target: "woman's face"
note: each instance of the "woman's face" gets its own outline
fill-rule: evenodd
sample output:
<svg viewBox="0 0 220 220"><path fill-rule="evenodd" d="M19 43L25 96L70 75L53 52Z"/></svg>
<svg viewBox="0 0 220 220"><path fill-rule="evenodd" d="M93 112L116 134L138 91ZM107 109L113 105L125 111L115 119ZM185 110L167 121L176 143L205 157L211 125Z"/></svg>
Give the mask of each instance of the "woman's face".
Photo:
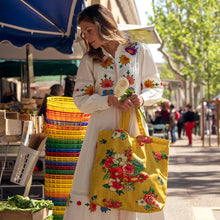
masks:
<svg viewBox="0 0 220 220"><path fill-rule="evenodd" d="M102 46L103 44L103 43L98 34L98 31L96 25L92 23L85 21L81 21L80 25L81 29L81 33L83 38L95 49L96 49Z"/></svg>

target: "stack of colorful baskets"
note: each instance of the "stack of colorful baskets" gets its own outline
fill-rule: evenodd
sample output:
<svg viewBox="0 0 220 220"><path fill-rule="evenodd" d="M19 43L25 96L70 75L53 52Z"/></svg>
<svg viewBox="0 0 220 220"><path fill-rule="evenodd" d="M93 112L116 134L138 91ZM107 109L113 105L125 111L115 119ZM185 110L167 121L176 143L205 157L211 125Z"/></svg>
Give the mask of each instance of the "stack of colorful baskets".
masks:
<svg viewBox="0 0 220 220"><path fill-rule="evenodd" d="M89 118L89 114L84 114L79 111L74 104L73 98L67 97L47 97L47 110L46 117L45 129L48 139L46 144L45 161L45 195L46 199L52 200L54 204L54 208L53 212L54 220L62 220L65 211L67 199L71 189L73 179L76 166L83 141L87 126Z"/></svg>

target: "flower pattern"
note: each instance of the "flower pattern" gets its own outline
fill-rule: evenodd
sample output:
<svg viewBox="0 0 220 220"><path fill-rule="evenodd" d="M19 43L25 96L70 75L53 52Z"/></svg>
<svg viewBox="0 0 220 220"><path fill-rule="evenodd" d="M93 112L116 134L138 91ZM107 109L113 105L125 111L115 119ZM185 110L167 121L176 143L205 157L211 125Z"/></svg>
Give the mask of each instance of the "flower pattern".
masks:
<svg viewBox="0 0 220 220"><path fill-rule="evenodd" d="M119 196L125 192L123 191L133 191L135 188L135 184L140 183L147 179L149 177L148 174L144 173L143 170L145 169L143 165L136 160L132 158L132 151L130 147L128 147L128 150L125 150L124 153L117 153L112 150L107 150L106 155L106 157L101 161L100 165L102 165L104 169L102 169L104 173L103 180L108 180L108 182L102 186L113 192L116 192Z"/></svg>
<svg viewBox="0 0 220 220"><path fill-rule="evenodd" d="M135 45L131 46L125 48L125 51L131 55L136 55L138 48L135 46L137 46L137 42Z"/></svg>
<svg viewBox="0 0 220 220"><path fill-rule="evenodd" d="M106 88L113 87L113 81L112 81L110 76L108 79L106 73L104 76L104 79L101 79L102 82L100 84L102 88Z"/></svg>
<svg viewBox="0 0 220 220"><path fill-rule="evenodd" d="M101 95L105 96L110 95L114 93L114 90L112 89L108 89L110 90L103 90L103 94Z"/></svg>
<svg viewBox="0 0 220 220"><path fill-rule="evenodd" d="M150 187L149 191L143 191L144 197L137 200L136 201L136 202L138 206L142 206L147 210L152 210L156 208L160 208L161 204L157 201L157 195L155 194L155 190L151 188Z"/></svg>
<svg viewBox="0 0 220 220"><path fill-rule="evenodd" d="M120 68L124 67L122 66L125 65L126 65L131 62L131 59L129 58L125 55L121 55L119 63L120 63Z"/></svg>
<svg viewBox="0 0 220 220"><path fill-rule="evenodd" d="M137 141L139 144L139 146L144 146L144 144L148 144L152 142L152 139L149 137L141 135L140 135L136 137Z"/></svg>
<svg viewBox="0 0 220 220"><path fill-rule="evenodd" d="M127 77L127 81L128 80L130 85L133 85L135 80L133 75L134 74L130 75L130 71L129 70L125 73L127 73L127 75L123 75L126 79Z"/></svg>
<svg viewBox="0 0 220 220"><path fill-rule="evenodd" d="M165 153L164 151L160 151L158 152L152 152L156 161L157 162L158 162L163 159L166 159L167 161L168 157Z"/></svg>
<svg viewBox="0 0 220 220"><path fill-rule="evenodd" d="M77 88L75 91L77 92L82 91L80 92L84 92L85 95L92 95L94 92L94 88L91 84L87 86L84 87L86 88L81 89Z"/></svg>
<svg viewBox="0 0 220 220"><path fill-rule="evenodd" d="M106 58L105 61L100 65L104 68L107 69L109 67L111 69L113 69L113 65L112 67L113 62L111 57Z"/></svg>
<svg viewBox="0 0 220 220"><path fill-rule="evenodd" d="M162 82L158 83L154 82L154 80L148 80L150 79L146 80L144 83L144 86L147 88L154 88L158 86L163 86Z"/></svg>

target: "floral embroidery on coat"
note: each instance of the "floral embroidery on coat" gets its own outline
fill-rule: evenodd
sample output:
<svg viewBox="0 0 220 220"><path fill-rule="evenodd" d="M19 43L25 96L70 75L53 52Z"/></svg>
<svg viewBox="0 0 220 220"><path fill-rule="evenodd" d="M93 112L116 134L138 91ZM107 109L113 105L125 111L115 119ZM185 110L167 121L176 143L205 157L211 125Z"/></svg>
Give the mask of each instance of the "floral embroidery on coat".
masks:
<svg viewBox="0 0 220 220"><path fill-rule="evenodd" d="M154 82L154 80L147 80L144 82L144 86L147 88L153 88L157 86L163 86L162 82L158 83Z"/></svg>
<svg viewBox="0 0 220 220"><path fill-rule="evenodd" d="M120 68L121 68L125 65L126 65L131 62L131 59L129 58L125 55L120 55L122 56L118 58L120 58L119 64L120 62Z"/></svg>
<svg viewBox="0 0 220 220"><path fill-rule="evenodd" d="M135 46L137 46L137 42L135 45L131 46L125 48L125 51L129 53L131 55L136 55L138 48Z"/></svg>
<svg viewBox="0 0 220 220"><path fill-rule="evenodd" d="M85 95L93 95L94 91L94 87L91 85L87 86L84 87L86 88L81 89L77 88L75 91L77 92L82 91L80 92L84 92Z"/></svg>
<svg viewBox="0 0 220 220"><path fill-rule="evenodd" d="M149 211L154 209L155 208L160 208L160 204L157 200L157 195L155 193L154 189L150 188L149 191L143 191L144 197L137 200L136 201L136 202L138 206L143 206L146 210L150 210Z"/></svg>
<svg viewBox="0 0 220 220"><path fill-rule="evenodd" d="M111 69L113 69L113 65L112 67L113 62L111 57L107 57L103 63L101 65L103 68L108 69L108 67Z"/></svg>
<svg viewBox="0 0 220 220"><path fill-rule="evenodd" d="M127 77L127 81L128 80L130 85L133 85L135 80L133 74L130 75L130 71L129 70L125 73L127 73L127 75L123 75L126 79Z"/></svg>
<svg viewBox="0 0 220 220"><path fill-rule="evenodd" d="M114 84L112 83L115 82L111 80L111 77L107 78L107 76L105 73L104 78L105 79L101 79L102 82L100 84L102 88L106 88L113 87Z"/></svg>
<svg viewBox="0 0 220 220"><path fill-rule="evenodd" d="M106 155L106 157L101 161L100 165L104 166L103 167L102 169L104 173L103 180L108 180L108 183L104 184L103 186L111 191L115 192L119 195L124 194L124 191L133 191L135 188L135 184L140 183L147 179L149 177L147 173L141 172L145 169L143 165L138 161L134 159L132 159L132 151L130 147L129 146L127 151L126 149L124 153L117 153L112 150L107 150Z"/></svg>

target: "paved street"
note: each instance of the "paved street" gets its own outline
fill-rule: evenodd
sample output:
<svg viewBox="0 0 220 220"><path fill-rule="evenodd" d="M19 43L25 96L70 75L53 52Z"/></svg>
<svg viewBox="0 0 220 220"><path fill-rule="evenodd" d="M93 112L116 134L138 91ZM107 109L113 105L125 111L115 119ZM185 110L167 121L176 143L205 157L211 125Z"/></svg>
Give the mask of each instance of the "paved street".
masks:
<svg viewBox="0 0 220 220"><path fill-rule="evenodd" d="M182 140L178 140L175 144L170 147L169 175L168 180L168 193L167 202L164 209L165 213L165 220L220 220L220 147L217 147L216 138L212 139L213 143L211 147L202 147L202 143L199 136L193 136L193 147L187 147L188 141L185 135Z"/></svg>

